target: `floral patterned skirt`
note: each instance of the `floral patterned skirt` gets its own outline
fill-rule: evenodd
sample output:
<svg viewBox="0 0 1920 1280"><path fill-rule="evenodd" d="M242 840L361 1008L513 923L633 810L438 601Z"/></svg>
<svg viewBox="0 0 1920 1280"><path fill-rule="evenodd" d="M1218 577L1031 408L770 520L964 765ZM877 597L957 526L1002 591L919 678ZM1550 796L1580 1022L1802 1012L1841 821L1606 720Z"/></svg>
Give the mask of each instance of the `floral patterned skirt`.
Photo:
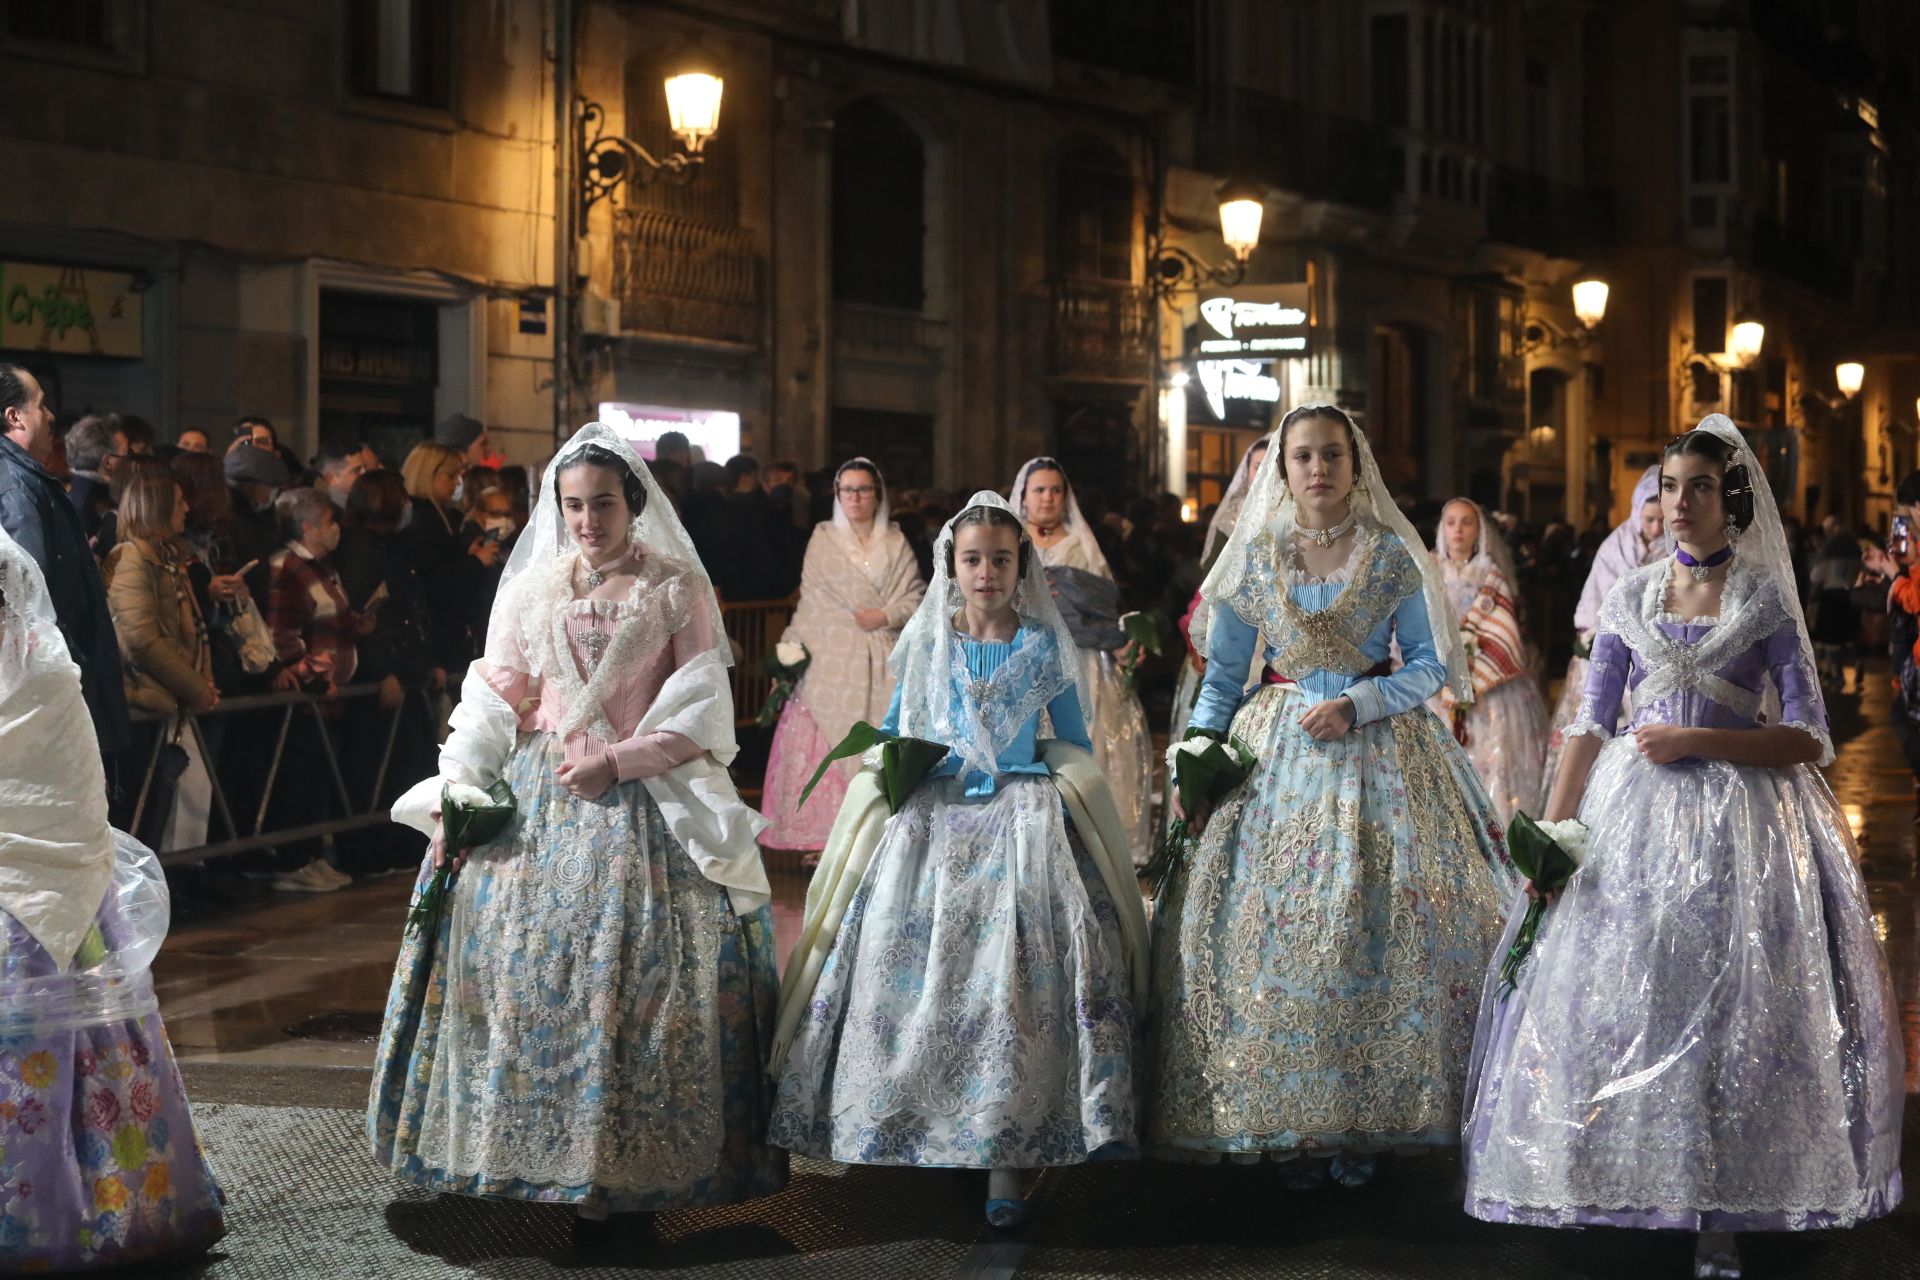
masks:
<svg viewBox="0 0 1920 1280"><path fill-rule="evenodd" d="M179 1075L158 1012L74 1027L72 1018L57 1016L58 1028L32 1029L32 1012L12 1000L0 1014L7 1030L0 1033L0 1273L89 1270L207 1248L223 1236L222 1195L199 1147ZM14 918L0 911L0 971L11 982L54 974L51 958ZM120 930L111 895L97 918L99 932L84 946L69 975L85 970L88 947L115 947ZM151 987L142 971L142 1003L151 1008Z"/></svg>
<svg viewBox="0 0 1920 1280"><path fill-rule="evenodd" d="M1519 809L1538 815L1544 802L1541 787L1549 734L1549 720L1544 700L1531 674L1526 674L1496 686L1474 701L1467 714L1467 752L1503 824Z"/></svg>
<svg viewBox="0 0 1920 1280"><path fill-rule="evenodd" d="M1247 784L1224 800L1162 894L1154 920L1153 998L1149 1030L1156 1085L1148 1141L1161 1150L1275 1158L1455 1145L1473 1030L1475 995L1500 927L1503 886L1513 884L1500 825L1464 753L1438 719L1423 707L1354 729L1333 742L1314 742L1296 722L1309 703L1294 686L1269 685L1248 697L1232 729L1259 760Z"/></svg>
<svg viewBox="0 0 1920 1280"><path fill-rule="evenodd" d="M954 778L929 779L889 821L840 927L779 1081L770 1140L797 1153L849 1163L965 1167L1031 1167L1077 1163L1104 1147L1136 1144L1134 1073L1136 1026L1115 910L1104 880L1071 828L1058 791L1047 776L1008 775L991 798L968 798Z"/></svg>
<svg viewBox="0 0 1920 1280"><path fill-rule="evenodd" d="M847 789L847 772L857 767L857 760L828 769L803 807L798 802L802 791L834 744L827 742L799 694L795 693L780 714L770 747L761 806L762 815L772 824L759 837L760 844L769 849L812 851L823 849Z"/></svg>
<svg viewBox="0 0 1920 1280"><path fill-rule="evenodd" d="M520 810L511 832L474 853L456 880L436 936L403 938L376 1060L367 1127L374 1156L404 1180L440 1192L574 1204L614 1213L726 1204L778 1191L786 1182L786 1156L764 1144L768 1096L763 1064L778 999L770 912L736 917L724 889L707 880L669 834L643 783L623 782L591 802L569 795L552 777L564 754L551 734L522 734L505 771Z"/></svg>

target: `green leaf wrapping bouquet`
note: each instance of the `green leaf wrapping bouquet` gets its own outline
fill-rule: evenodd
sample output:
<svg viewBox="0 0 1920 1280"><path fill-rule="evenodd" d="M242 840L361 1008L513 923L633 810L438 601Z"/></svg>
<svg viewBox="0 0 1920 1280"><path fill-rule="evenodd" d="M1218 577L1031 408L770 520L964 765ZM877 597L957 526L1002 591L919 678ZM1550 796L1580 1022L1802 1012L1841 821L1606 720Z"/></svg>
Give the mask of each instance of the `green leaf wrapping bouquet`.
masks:
<svg viewBox="0 0 1920 1280"><path fill-rule="evenodd" d="M1199 729L1190 729L1184 739L1170 748L1167 754L1168 769L1183 813L1190 815L1212 806L1247 780L1257 760L1252 751L1238 739L1218 736ZM1169 871L1194 834L1186 817L1173 818L1143 874L1150 882L1158 883Z"/></svg>
<svg viewBox="0 0 1920 1280"><path fill-rule="evenodd" d="M448 862L435 870L408 913L405 931L412 936L424 929L430 937L437 929L453 876L451 860L458 853L490 843L507 830L517 813L513 794L503 778L484 790L464 783L444 783L441 796L441 825Z"/></svg>
<svg viewBox="0 0 1920 1280"><path fill-rule="evenodd" d="M844 739L827 754L801 794L796 808L802 807L829 767L838 760L860 755L867 766L878 770L891 813L897 813L915 788L948 753L946 745L928 740L891 734L864 721L856 721Z"/></svg>
<svg viewBox="0 0 1920 1280"><path fill-rule="evenodd" d="M764 727L775 724L811 663L811 653L803 643L781 641L766 659L766 667L774 682L767 698L757 718L757 724Z"/></svg>
<svg viewBox="0 0 1920 1280"><path fill-rule="evenodd" d="M1123 665L1124 689L1129 695L1134 691L1138 669L1146 652L1158 656L1163 652L1164 638L1169 628L1165 614L1160 610L1142 612L1138 611L1122 615L1119 619L1120 626L1133 648Z"/></svg>
<svg viewBox="0 0 1920 1280"><path fill-rule="evenodd" d="M1501 966L1501 995L1503 999L1514 991L1519 972L1532 948L1547 907L1547 895L1564 889L1585 853L1588 828L1576 819L1541 824L1521 810L1510 822L1507 837L1508 852L1515 867L1531 882L1536 892Z"/></svg>

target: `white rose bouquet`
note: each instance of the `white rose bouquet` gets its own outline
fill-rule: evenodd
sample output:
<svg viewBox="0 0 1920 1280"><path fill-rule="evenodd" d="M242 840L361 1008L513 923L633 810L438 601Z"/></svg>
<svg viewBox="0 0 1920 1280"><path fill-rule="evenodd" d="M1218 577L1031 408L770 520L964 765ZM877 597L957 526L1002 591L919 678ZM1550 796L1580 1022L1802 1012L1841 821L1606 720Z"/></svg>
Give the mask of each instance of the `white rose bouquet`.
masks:
<svg viewBox="0 0 1920 1280"><path fill-rule="evenodd" d="M1209 806L1247 781L1257 759L1239 739L1217 737L1202 730L1190 729L1186 737L1169 748L1167 755L1169 774L1183 814L1192 815ZM1144 874L1151 881L1157 882L1171 867L1193 833L1187 816L1172 819Z"/></svg>
<svg viewBox="0 0 1920 1280"><path fill-rule="evenodd" d="M454 782L443 783L440 817L447 863L437 868L416 899L407 917L406 931L410 936L424 929L430 938L436 933L453 875L452 859L461 852L490 843L509 827L517 811L510 787L503 778L485 789Z"/></svg>
<svg viewBox="0 0 1920 1280"><path fill-rule="evenodd" d="M767 726L775 723L795 690L811 661L810 650L802 643L783 640L778 643L766 661L767 670L774 681L757 719L758 725Z"/></svg>
<svg viewBox="0 0 1920 1280"><path fill-rule="evenodd" d="M1501 972L1503 998L1514 990L1520 970L1533 946L1551 895L1563 890L1585 854L1589 829L1576 819L1541 824L1522 811L1516 812L1507 832L1508 853L1515 867L1530 881L1535 892L1530 899L1527 911L1503 962Z"/></svg>

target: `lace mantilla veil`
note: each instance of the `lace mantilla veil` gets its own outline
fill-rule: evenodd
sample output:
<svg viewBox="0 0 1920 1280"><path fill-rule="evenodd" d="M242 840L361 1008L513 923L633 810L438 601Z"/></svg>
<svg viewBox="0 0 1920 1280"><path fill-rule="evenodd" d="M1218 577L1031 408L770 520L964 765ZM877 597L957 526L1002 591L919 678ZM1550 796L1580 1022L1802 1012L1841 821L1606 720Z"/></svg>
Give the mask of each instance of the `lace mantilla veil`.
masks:
<svg viewBox="0 0 1920 1280"><path fill-rule="evenodd" d="M834 476L835 493L832 509L831 524L836 531L850 542L856 540L851 522L846 515L838 493L840 479L849 468L865 469L875 477L875 506L872 526L868 542L876 547L892 528L889 497L886 483L879 467L865 456L856 456L841 464Z"/></svg>
<svg viewBox="0 0 1920 1280"><path fill-rule="evenodd" d="M1058 470L1066 482L1067 491L1062 523L1071 540L1081 544L1093 571L1112 579L1112 572L1092 529L1084 517L1070 478L1057 460L1043 456L1030 459L1019 468L1010 495L1011 508L1025 526L1028 522L1025 499L1027 481L1031 472L1037 469Z"/></svg>
<svg viewBox="0 0 1920 1280"><path fill-rule="evenodd" d="M707 611L713 649L726 666L734 662L710 579L671 502L633 447L612 426L591 421L566 442L543 471L540 491L528 527L516 544L503 570L489 624L485 657L491 665L543 677L552 673L556 663L574 661L565 645L553 643L550 595L564 579L568 586L577 548L566 528L553 480L570 459L592 445L613 455L639 480L647 496L644 508L628 529L632 544L669 561L682 576L697 576L690 608ZM525 637L524 651L514 640Z"/></svg>
<svg viewBox="0 0 1920 1280"><path fill-rule="evenodd" d="M1397 537L1420 571L1423 597L1436 648L1447 673L1446 681L1460 703L1472 701L1471 677L1457 616L1446 593L1443 570L1430 555L1420 554L1425 545L1385 487L1365 432L1355 423L1351 431L1355 456L1354 508L1361 520ZM1240 611L1241 589L1248 575L1251 545L1262 530L1271 530L1284 553L1294 536L1296 505L1285 478L1282 442L1276 426L1272 444L1257 471L1234 530L1201 587L1204 607L1196 610L1190 628L1194 649L1205 654L1212 604L1223 603ZM1258 630L1264 619L1240 615ZM1284 566L1273 566L1276 577L1284 580Z"/></svg>
<svg viewBox="0 0 1920 1280"><path fill-rule="evenodd" d="M1447 500L1446 506L1461 504L1469 506L1476 515L1478 530L1474 553L1464 565L1454 569L1445 545L1444 532L1437 525L1432 551L1434 558L1442 564L1443 571L1455 574L1471 573L1477 583L1483 580L1485 569L1492 567L1502 575L1510 592L1518 593L1519 585L1515 565L1507 542L1487 511L1471 498L1458 497ZM1516 595L1513 602L1517 611L1520 604Z"/></svg>
<svg viewBox="0 0 1920 1280"><path fill-rule="evenodd" d="M1249 465L1254 451L1264 446L1270 447L1274 438L1270 432L1249 445L1243 454L1226 491L1220 501L1206 531L1201 560L1203 566L1224 543L1238 522L1253 481L1253 472Z"/></svg>
<svg viewBox="0 0 1920 1280"><path fill-rule="evenodd" d="M996 492L977 491L958 514L943 526L933 547L933 579L922 602L904 628L888 662L901 688L900 733L946 743L969 770L993 775L998 754L1029 715L1071 683L1085 715L1089 702L1084 673L1071 633L1054 602L1038 552L1028 554L1026 570L1017 584L1013 603L1023 628L1036 628L1050 633L1057 658L1057 677L1041 682L1035 681L1018 690L1017 717L992 716L1003 730L1012 718L1011 732L997 734L977 706L969 717L948 690L955 673L969 685L955 621L963 602L955 579L945 572L959 519L974 508L992 507L1017 516L1010 504ZM956 709L971 723L957 723Z"/></svg>
<svg viewBox="0 0 1920 1280"><path fill-rule="evenodd" d="M1817 671L1813 646L1799 597L1783 523L1769 480L1738 427L1726 415L1715 413L1704 418L1695 429L1715 436L1735 449L1727 467L1745 466L1752 497L1753 521L1734 541L1736 559L1772 578L1780 605L1794 624L1800 667L1810 674ZM1831 762L1830 724L1822 690L1817 679L1808 680L1809 697L1819 716L1818 735L1824 745L1822 766ZM1669 531L1662 536L1670 557L1677 542ZM1779 695L1777 688L1767 706L1777 708Z"/></svg>

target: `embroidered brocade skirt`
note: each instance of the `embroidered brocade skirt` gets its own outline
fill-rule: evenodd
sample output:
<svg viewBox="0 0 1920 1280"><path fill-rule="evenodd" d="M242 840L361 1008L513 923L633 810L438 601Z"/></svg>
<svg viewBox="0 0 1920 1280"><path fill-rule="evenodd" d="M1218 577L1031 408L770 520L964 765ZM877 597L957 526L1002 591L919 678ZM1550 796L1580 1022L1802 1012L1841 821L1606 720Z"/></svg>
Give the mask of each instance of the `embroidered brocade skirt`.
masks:
<svg viewBox="0 0 1920 1280"><path fill-rule="evenodd" d="M1501 826L1464 753L1439 720L1423 707L1358 728L1329 743L1314 742L1297 723L1311 701L1294 686L1266 685L1247 698L1231 729L1259 758L1249 782L1224 799L1163 890L1154 918L1153 997L1149 1030L1155 1085L1148 1144L1165 1154L1275 1158L1455 1145L1472 1036L1475 995L1498 932L1505 885L1512 883Z"/></svg>
<svg viewBox="0 0 1920 1280"><path fill-rule="evenodd" d="M402 1179L434 1191L590 1206L613 1213L725 1204L773 1193L786 1182L787 1156L764 1145L768 1097L762 1060L774 1025L777 985L769 910L738 918L724 889L706 879L669 833L643 783L621 783L591 802L569 795L552 777L565 755L552 734L521 734L505 772L519 807L513 831L473 854L456 879L436 937L404 937L376 1058L367 1127L374 1156ZM422 867L416 893L432 873L430 858Z"/></svg>
<svg viewBox="0 0 1920 1280"><path fill-rule="evenodd" d="M1470 706L1467 717L1467 753L1503 825L1520 809L1536 815L1542 812L1541 786L1549 735L1549 720L1543 697L1531 674L1525 674L1490 689Z"/></svg>
<svg viewBox="0 0 1920 1280"><path fill-rule="evenodd" d="M1082 648L1079 652L1091 703L1085 716L1096 764L1105 776L1127 835L1134 866L1143 866L1152 858L1151 806L1154 750L1151 735L1138 694L1127 690L1121 666L1110 652Z"/></svg>
<svg viewBox="0 0 1920 1280"><path fill-rule="evenodd" d="M1007 775L992 798L969 799L953 778L929 779L891 819L846 912L779 1081L770 1140L796 1153L848 1163L964 1167L1031 1167L1077 1163L1104 1146L1136 1144L1134 1071L1136 1023L1115 911L1104 880L1072 830L1057 789L1046 776Z"/></svg>
<svg viewBox="0 0 1920 1280"><path fill-rule="evenodd" d="M1544 919L1513 993L1502 996L1497 951L1487 976L1468 1095L1466 1211L1486 1220L1548 1226L1593 1225L1714 1231L1791 1230L1848 1225L1889 1212L1901 1197L1899 1154L1904 1078L1897 1008L1844 815L1812 766L1773 769L1697 760L1655 766L1624 736L1606 745L1593 769L1580 811L1591 832L1581 866ZM1507 933L1516 932L1526 902L1515 900Z"/></svg>

